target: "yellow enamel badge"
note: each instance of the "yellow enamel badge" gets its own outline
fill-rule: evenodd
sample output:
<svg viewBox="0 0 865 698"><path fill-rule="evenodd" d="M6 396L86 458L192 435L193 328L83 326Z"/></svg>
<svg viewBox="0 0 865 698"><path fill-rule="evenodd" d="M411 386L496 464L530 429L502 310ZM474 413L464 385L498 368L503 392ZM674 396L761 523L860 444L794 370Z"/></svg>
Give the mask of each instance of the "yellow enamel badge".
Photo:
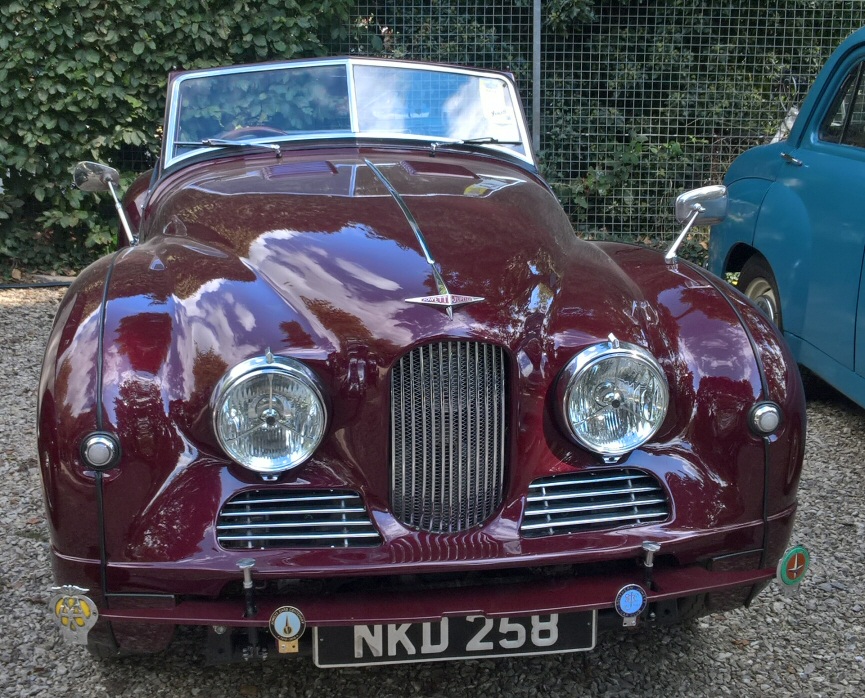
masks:
<svg viewBox="0 0 865 698"><path fill-rule="evenodd" d="M88 631L95 625L99 614L95 603L84 593L88 590L72 586L52 588L53 595L49 603L55 623L59 626L62 636L76 644L86 644Z"/></svg>

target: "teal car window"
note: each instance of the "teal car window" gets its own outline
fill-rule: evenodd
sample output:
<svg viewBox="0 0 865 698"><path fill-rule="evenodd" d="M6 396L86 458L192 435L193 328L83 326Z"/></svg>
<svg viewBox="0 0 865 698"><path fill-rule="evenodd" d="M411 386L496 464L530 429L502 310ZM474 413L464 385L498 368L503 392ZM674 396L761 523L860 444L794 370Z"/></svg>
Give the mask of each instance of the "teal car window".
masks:
<svg viewBox="0 0 865 698"><path fill-rule="evenodd" d="M865 100L863 78L863 64L859 62L848 74L820 127L819 136L821 140L835 143L865 147Z"/></svg>

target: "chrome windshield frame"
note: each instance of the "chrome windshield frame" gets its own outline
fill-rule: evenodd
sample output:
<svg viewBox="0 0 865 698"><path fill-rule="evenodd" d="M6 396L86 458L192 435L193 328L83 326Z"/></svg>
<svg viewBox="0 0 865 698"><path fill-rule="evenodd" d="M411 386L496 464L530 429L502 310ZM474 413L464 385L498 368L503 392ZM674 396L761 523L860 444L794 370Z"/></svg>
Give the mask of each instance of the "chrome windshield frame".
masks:
<svg viewBox="0 0 865 698"><path fill-rule="evenodd" d="M186 71L173 76L169 82L161 166L165 171L188 159L207 153L221 151L219 146L204 146L181 153L176 152L176 132L178 125L181 86L187 80L234 74L257 73L322 66L345 66L346 72L350 129L292 134L276 137L247 139L250 144L268 142L288 145L329 141L366 140L381 142L391 139L401 142L416 142L420 145L438 143L439 148L449 143L447 138L418 134L389 132L385 130L363 131L359 129L358 101L355 73L356 66L371 66L456 74L479 78L494 78L502 81L507 88L523 152L505 145L493 143L472 144L476 147L522 161L533 167L537 167L521 102L512 78L503 72L431 63L384 59L344 57L317 59L297 60ZM456 138L453 143L460 144Z"/></svg>

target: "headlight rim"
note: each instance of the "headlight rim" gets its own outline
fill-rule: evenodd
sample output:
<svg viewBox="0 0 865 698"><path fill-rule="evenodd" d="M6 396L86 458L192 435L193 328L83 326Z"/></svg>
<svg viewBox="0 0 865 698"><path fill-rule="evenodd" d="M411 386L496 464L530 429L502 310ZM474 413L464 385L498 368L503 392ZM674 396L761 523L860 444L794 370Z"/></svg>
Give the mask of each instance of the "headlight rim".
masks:
<svg viewBox="0 0 865 698"><path fill-rule="evenodd" d="M218 444L227 457L234 463L263 477L272 478L294 469L307 462L319 448L328 430L331 411L322 382L316 373L302 362L291 357L272 355L269 350L266 355L249 358L237 364L227 371L213 388L211 400L212 428ZM220 412L227 396L245 381L267 372L279 372L299 381L312 392L324 414L322 429L319 436L304 457L288 465L266 467L256 466L243 462L234 456L232 450L225 442L219 426Z"/></svg>
<svg viewBox="0 0 865 698"><path fill-rule="evenodd" d="M611 336L610 340L590 345L577 352L568 362L559 375L556 386L556 400L558 421L570 440L591 452L604 457L620 457L632 452L652 439L661 429L669 412L670 402L670 389L669 382L661 364L649 350L639 345L618 340ZM587 441L574 429L568 416L568 403L579 376L601 361L617 356L625 356L645 364L660 378L660 384L663 389L664 403L663 415L643 438L634 445L626 448L610 448L600 449L594 444Z"/></svg>

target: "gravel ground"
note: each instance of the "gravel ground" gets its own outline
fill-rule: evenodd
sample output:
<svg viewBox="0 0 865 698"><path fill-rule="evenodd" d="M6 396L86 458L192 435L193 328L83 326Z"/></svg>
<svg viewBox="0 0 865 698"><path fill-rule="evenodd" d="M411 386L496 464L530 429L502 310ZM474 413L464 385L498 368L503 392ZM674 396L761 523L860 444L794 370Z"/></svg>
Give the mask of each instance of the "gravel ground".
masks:
<svg viewBox="0 0 865 698"><path fill-rule="evenodd" d="M796 597L782 598L773 584L747 609L709 617L688 626L602 636L593 653L526 659L473 661L342 670L317 670L310 660L205 668L193 630L182 630L167 655L101 663L90 658L85 650L61 642L45 608L50 581L47 532L39 488L35 441L35 395L44 343L62 290L0 291L0 328L4 350L0 355L0 430L1 476L0 517L5 533L0 544L0 587L6 610L0 616L0 695L69 698L112 696L240 696L244 697L413 696L660 696L730 695L829 696L860 695L865 684L865 544L865 471L865 412L817 381L809 381L809 427L806 460L794 539L810 547L813 568Z"/></svg>

